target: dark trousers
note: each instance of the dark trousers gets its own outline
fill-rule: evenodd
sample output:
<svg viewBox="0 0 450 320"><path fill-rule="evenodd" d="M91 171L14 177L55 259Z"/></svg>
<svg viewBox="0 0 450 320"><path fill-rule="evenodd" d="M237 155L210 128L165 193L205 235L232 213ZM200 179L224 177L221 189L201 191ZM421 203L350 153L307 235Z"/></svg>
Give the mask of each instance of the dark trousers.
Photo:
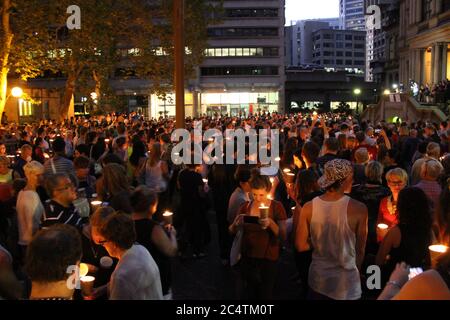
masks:
<svg viewBox="0 0 450 320"><path fill-rule="evenodd" d="M242 278L243 284L244 298L249 299L264 300L268 300L272 299L273 289L276 281L277 271L277 262L264 259L242 257L240 264Z"/></svg>
<svg viewBox="0 0 450 320"><path fill-rule="evenodd" d="M231 247L231 238L228 229L227 213L226 209L222 206L216 206L215 210L216 214L216 219L218 232L220 255L221 259L229 260Z"/></svg>
<svg viewBox="0 0 450 320"><path fill-rule="evenodd" d="M298 252L298 251L294 249L294 252L295 260L297 268L301 282L302 294L303 298L306 298L307 293L309 288L308 283L309 270L311 262L312 262L312 250L303 252Z"/></svg>

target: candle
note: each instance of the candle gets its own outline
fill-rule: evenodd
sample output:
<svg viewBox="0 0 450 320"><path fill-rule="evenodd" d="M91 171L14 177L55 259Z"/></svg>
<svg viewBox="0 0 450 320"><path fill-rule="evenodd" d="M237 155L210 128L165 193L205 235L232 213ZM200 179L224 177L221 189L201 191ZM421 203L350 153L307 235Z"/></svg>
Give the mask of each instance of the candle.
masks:
<svg viewBox="0 0 450 320"><path fill-rule="evenodd" d="M44 157L45 159L49 159L51 157L46 153L44 153Z"/></svg>
<svg viewBox="0 0 450 320"><path fill-rule="evenodd" d="M202 179L205 184L208 184L208 179Z"/></svg>
<svg viewBox="0 0 450 320"><path fill-rule="evenodd" d="M87 275L89 271L89 268L87 264L85 263L80 263L79 270L80 277L83 277Z"/></svg>
<svg viewBox="0 0 450 320"><path fill-rule="evenodd" d="M295 174L291 173L287 173L286 176L286 183L294 183L295 179Z"/></svg>
<svg viewBox="0 0 450 320"><path fill-rule="evenodd" d="M262 205L259 207L260 219L267 219L269 215L269 207L265 206L266 205Z"/></svg>
<svg viewBox="0 0 450 320"><path fill-rule="evenodd" d="M163 213L163 218L165 226L166 225L171 225L173 222L173 213L168 211L167 211Z"/></svg>
<svg viewBox="0 0 450 320"><path fill-rule="evenodd" d="M275 160L276 161L278 162L282 160L281 159L280 157L276 157Z"/></svg>
<svg viewBox="0 0 450 320"><path fill-rule="evenodd" d="M430 255L432 267L435 267L439 258L445 253L448 251L449 247L445 245L441 244L436 244L438 245L433 245L429 246Z"/></svg>
<svg viewBox="0 0 450 320"><path fill-rule="evenodd" d="M104 139L104 141L107 145L108 143L109 145L110 139Z"/></svg>
<svg viewBox="0 0 450 320"><path fill-rule="evenodd" d="M283 169L283 172L286 174L291 172L292 171L288 168L284 168L286 169Z"/></svg>
<svg viewBox="0 0 450 320"><path fill-rule="evenodd" d="M91 201L92 211L92 213L96 213L95 212L103 203L104 202L97 200L93 200L95 201Z"/></svg>
<svg viewBox="0 0 450 320"><path fill-rule="evenodd" d="M385 237L388 231L389 227L387 224L381 223L377 225L377 226L379 230L380 235L382 239Z"/></svg>
<svg viewBox="0 0 450 320"><path fill-rule="evenodd" d="M91 296L93 292L93 287L95 279L95 277L91 276L84 276L80 278L82 295L85 296Z"/></svg>

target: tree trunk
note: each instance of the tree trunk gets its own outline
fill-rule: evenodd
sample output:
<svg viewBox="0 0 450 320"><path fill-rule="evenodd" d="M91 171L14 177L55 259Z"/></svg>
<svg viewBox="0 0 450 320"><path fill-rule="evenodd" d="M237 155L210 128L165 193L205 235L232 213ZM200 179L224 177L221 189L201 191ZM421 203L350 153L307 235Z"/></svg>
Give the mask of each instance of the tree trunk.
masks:
<svg viewBox="0 0 450 320"><path fill-rule="evenodd" d="M58 116L59 114L59 121L62 122L66 119L68 118L69 106L70 108L71 101L75 91L76 83L77 76L73 74L69 74L68 78L66 82L64 95L63 99L63 103L60 106Z"/></svg>
<svg viewBox="0 0 450 320"><path fill-rule="evenodd" d="M4 41L2 47L1 55L0 94L0 120L2 118L6 103L7 97L7 79L9 71L8 63L13 39L13 35L10 28L10 16L11 0L3 0L2 21L2 25L4 36Z"/></svg>

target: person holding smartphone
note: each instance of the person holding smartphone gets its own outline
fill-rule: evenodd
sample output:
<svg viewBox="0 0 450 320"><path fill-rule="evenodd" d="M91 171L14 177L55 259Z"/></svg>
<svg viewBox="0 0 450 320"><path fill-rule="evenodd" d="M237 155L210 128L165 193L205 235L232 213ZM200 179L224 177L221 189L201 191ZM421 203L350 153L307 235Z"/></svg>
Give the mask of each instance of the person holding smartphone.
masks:
<svg viewBox="0 0 450 320"><path fill-rule="evenodd" d="M272 293L276 280L276 275L277 263L280 253L280 241L286 240L286 222L287 216L284 207L280 202L268 199L271 188L271 184L268 176L262 176L256 168L252 173L250 184L253 200L242 205L237 216L229 229L232 234L236 234L239 228L243 227L243 235L241 249L242 257L240 263L240 269L243 282L243 291L247 299L253 299L268 300L272 298ZM265 206L269 207L269 214L267 218L263 219L260 218L260 206Z"/></svg>

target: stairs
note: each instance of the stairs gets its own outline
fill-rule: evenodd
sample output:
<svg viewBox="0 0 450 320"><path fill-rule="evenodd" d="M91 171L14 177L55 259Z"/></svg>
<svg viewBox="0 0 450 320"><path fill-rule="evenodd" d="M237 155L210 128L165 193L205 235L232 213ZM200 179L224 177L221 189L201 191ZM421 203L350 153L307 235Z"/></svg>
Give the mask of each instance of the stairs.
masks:
<svg viewBox="0 0 450 320"><path fill-rule="evenodd" d="M407 94L392 94L387 96L383 96L378 104L369 105L361 115L361 119L366 121L370 120L373 125L383 120L387 122L392 122L396 121L397 117L404 122L416 122L420 120L438 123L447 119L447 116L436 106L422 105Z"/></svg>

